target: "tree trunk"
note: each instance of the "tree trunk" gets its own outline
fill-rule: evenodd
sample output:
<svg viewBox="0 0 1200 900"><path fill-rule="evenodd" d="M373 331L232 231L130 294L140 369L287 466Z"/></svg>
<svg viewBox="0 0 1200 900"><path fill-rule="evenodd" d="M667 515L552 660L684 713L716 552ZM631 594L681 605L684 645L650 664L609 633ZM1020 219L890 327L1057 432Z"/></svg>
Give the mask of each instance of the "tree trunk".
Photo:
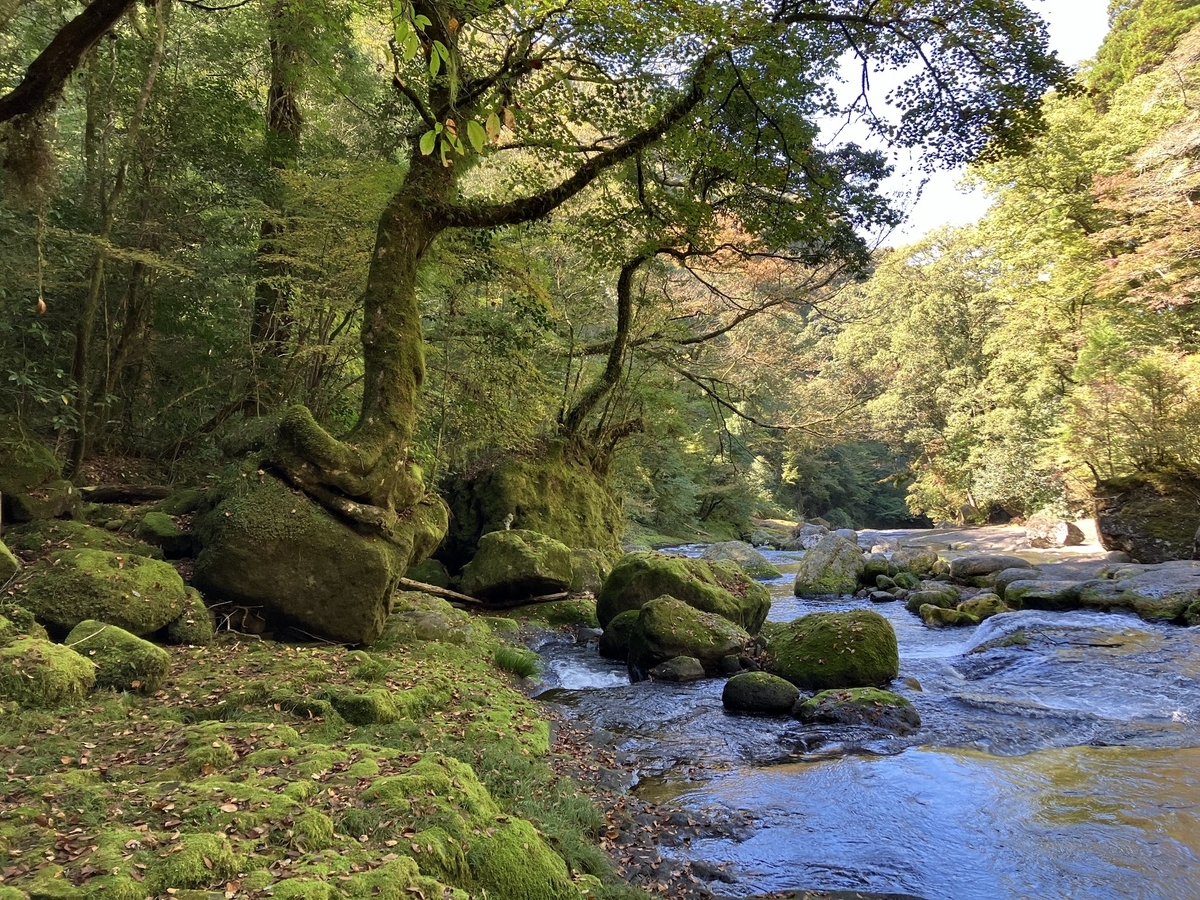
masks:
<svg viewBox="0 0 1200 900"><path fill-rule="evenodd" d="M261 222L258 255L259 276L256 286L251 341L261 371L256 378L258 402L262 405L265 386L266 404L271 406L275 397L287 392L281 384L291 325L289 295L286 283L290 268L279 258L284 251L279 242L285 230L283 220L285 205L281 172L294 167L299 156L303 120L296 97L303 58L292 40L292 34L299 25L286 0L275 0L269 11L271 82L267 98L265 149L267 163L273 170L274 186L265 202L272 212Z"/></svg>

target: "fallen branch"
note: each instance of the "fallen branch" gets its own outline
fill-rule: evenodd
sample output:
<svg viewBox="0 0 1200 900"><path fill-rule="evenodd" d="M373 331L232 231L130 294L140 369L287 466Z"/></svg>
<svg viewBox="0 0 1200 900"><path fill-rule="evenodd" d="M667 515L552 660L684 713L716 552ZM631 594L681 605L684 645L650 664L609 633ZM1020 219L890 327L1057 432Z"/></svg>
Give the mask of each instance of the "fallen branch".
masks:
<svg viewBox="0 0 1200 900"><path fill-rule="evenodd" d="M479 606L484 605L482 600L445 588L405 578L401 578L398 583L400 587L422 592L461 603L467 603Z"/></svg>
<svg viewBox="0 0 1200 900"><path fill-rule="evenodd" d="M81 488L81 492L87 501L97 503L114 503L131 505L162 500L174 493L170 487L159 485L127 485L114 484Z"/></svg>

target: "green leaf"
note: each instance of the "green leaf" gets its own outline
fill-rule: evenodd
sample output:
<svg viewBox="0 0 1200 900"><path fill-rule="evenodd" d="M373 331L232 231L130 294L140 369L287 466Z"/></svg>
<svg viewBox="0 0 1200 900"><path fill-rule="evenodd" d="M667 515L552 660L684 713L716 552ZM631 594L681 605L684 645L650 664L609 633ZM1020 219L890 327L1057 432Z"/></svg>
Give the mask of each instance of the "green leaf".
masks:
<svg viewBox="0 0 1200 900"><path fill-rule="evenodd" d="M488 140L488 133L478 122L472 119L467 121L467 134L471 144L477 153L482 151Z"/></svg>
<svg viewBox="0 0 1200 900"><path fill-rule="evenodd" d="M402 49L404 60L408 62L415 58L419 50L419 40L416 32L410 30L408 35L403 42Z"/></svg>
<svg viewBox="0 0 1200 900"><path fill-rule="evenodd" d="M500 119L496 112L492 111L487 118L485 127L488 137L494 141L498 140L501 129Z"/></svg>
<svg viewBox="0 0 1200 900"><path fill-rule="evenodd" d="M430 76L436 78L441 68L441 55L435 52L430 55L429 66Z"/></svg>
<svg viewBox="0 0 1200 900"><path fill-rule="evenodd" d="M423 15L417 15L414 20L417 29L423 30L431 24L431 20L427 17Z"/></svg>
<svg viewBox="0 0 1200 900"><path fill-rule="evenodd" d="M423 155L429 155L434 151L437 135L433 129L423 134L420 140L420 150Z"/></svg>

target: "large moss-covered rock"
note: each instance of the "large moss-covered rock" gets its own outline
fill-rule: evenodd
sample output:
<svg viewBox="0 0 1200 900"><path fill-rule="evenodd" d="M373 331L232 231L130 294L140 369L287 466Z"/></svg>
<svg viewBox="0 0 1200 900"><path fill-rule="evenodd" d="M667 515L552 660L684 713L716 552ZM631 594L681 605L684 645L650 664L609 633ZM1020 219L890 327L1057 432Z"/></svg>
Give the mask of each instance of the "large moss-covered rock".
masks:
<svg viewBox="0 0 1200 900"><path fill-rule="evenodd" d="M702 559L733 562L740 566L751 577L761 579L772 579L780 577L781 571L770 563L763 554L748 543L740 541L726 541L709 544L702 553Z"/></svg>
<svg viewBox="0 0 1200 900"><path fill-rule="evenodd" d="M622 611L608 622L599 640L598 649L601 656L611 659L626 660L628 656L631 635L636 626L640 609Z"/></svg>
<svg viewBox="0 0 1200 900"><path fill-rule="evenodd" d="M720 615L699 610L676 598L664 595L643 605L630 635L628 662L631 680L643 680L654 666L676 657L694 657L708 671L717 671L723 658L744 652L753 641L747 632Z"/></svg>
<svg viewBox="0 0 1200 900"><path fill-rule="evenodd" d="M794 583L794 591L797 596L808 597L854 593L865 568L864 556L857 544L835 534L826 534L816 546L809 550L801 562Z"/></svg>
<svg viewBox="0 0 1200 900"><path fill-rule="evenodd" d="M373 533L361 533L274 478L240 478L220 489L218 505L197 520L196 531L203 548L197 557L194 582L210 601L223 600L260 608L269 619L292 625L317 636L344 643L369 644L380 635L390 610L393 589L412 561L430 554L445 527L445 508L435 500L426 501L399 526L391 541Z"/></svg>
<svg viewBox="0 0 1200 900"><path fill-rule="evenodd" d="M0 540L0 587L6 583L21 570L21 566L19 560L15 557L6 545Z"/></svg>
<svg viewBox="0 0 1200 900"><path fill-rule="evenodd" d="M66 644L79 654L88 658L96 667L96 685L121 691L136 690L146 693L153 692L167 675L170 665L170 655L163 649L118 627L94 620L84 620L67 635Z"/></svg>
<svg viewBox="0 0 1200 900"><path fill-rule="evenodd" d="M452 481L443 491L452 513L449 530L437 554L455 572L474 556L481 536L510 526L549 535L573 549L588 548L600 550L611 560L620 555L620 539L625 526L621 509L609 480L594 473L589 465L575 457L568 445L551 441L526 455L507 454L482 462L468 474Z"/></svg>
<svg viewBox="0 0 1200 900"><path fill-rule="evenodd" d="M937 552L932 549L921 547L899 549L892 554L891 563L897 571L911 573L919 576L931 573L937 564L939 558Z"/></svg>
<svg viewBox="0 0 1200 900"><path fill-rule="evenodd" d="M48 519L75 518L80 515L83 506L81 496L76 488L68 481L60 479L46 484L21 494L5 495L6 517L16 523Z"/></svg>
<svg viewBox="0 0 1200 900"><path fill-rule="evenodd" d="M1108 551L1124 551L1139 563L1148 564L1192 558L1196 551L1196 537L1200 524L1200 478L1192 473L1146 473L1099 483L1094 493L1097 529L1101 543Z"/></svg>
<svg viewBox="0 0 1200 900"><path fill-rule="evenodd" d="M41 556L59 550L84 549L97 550L130 556L139 556L156 559L162 559L162 550L127 536L72 520L51 520L25 523L8 530L6 539L14 550Z"/></svg>
<svg viewBox="0 0 1200 900"><path fill-rule="evenodd" d="M14 701L25 707L46 708L80 700L91 690L95 680L95 667L85 658L70 648L32 636L20 636L0 649L0 699Z"/></svg>
<svg viewBox="0 0 1200 900"><path fill-rule="evenodd" d="M734 676L726 683L722 693L722 701L725 708L732 711L771 714L787 713L791 710L799 696L799 689L789 681L766 672L746 672Z"/></svg>
<svg viewBox="0 0 1200 900"><path fill-rule="evenodd" d="M601 551L588 548L574 548L572 552L573 573L570 589L573 593L585 593L598 594L612 567L609 558Z"/></svg>
<svg viewBox="0 0 1200 900"><path fill-rule="evenodd" d="M919 714L909 701L893 693L868 687L823 691L796 704L794 711L794 716L807 723L825 723L845 725L868 724L883 728L897 734L908 734L917 730L921 723Z"/></svg>
<svg viewBox="0 0 1200 900"><path fill-rule="evenodd" d="M848 612L812 613L773 630L768 646L769 670L793 683L802 690L822 690L838 687L865 687L886 685L899 673L899 657L896 637L891 625L884 617L870 610L856 610Z"/></svg>
<svg viewBox="0 0 1200 900"><path fill-rule="evenodd" d="M486 601L518 600L533 596L562 592L570 588L574 571L572 552L565 544L537 532L523 529L487 533L480 540L476 555L462 571L461 586L463 592Z"/></svg>
<svg viewBox="0 0 1200 900"><path fill-rule="evenodd" d="M959 610L972 616L981 621L1004 612L1008 612L1012 609L996 593L982 593L957 605Z"/></svg>
<svg viewBox="0 0 1200 900"><path fill-rule="evenodd" d="M115 625L139 636L155 632L180 615L186 600L185 587L178 573L167 563L135 556L127 556L94 550L67 550L54 553L28 570L16 592L16 601L31 611L46 625L68 630L87 619L95 619Z"/></svg>
<svg viewBox="0 0 1200 900"><path fill-rule="evenodd" d="M917 614L922 606L929 605L941 608L951 609L958 605L959 599L957 592L946 590L919 590L909 593L905 600L907 610Z"/></svg>
<svg viewBox="0 0 1200 900"><path fill-rule="evenodd" d="M969 626L978 625L980 620L975 616L956 608L946 608L928 604L924 604L918 608L918 613L926 626L933 628L949 626Z"/></svg>
<svg viewBox="0 0 1200 900"><path fill-rule="evenodd" d="M673 556L651 551L639 551L625 555L614 567L597 598L597 615L602 628L623 611L640 609L647 602L664 594L684 602L699 610L720 615L752 634L759 631L770 607L770 595L765 587L752 579L735 564Z"/></svg>

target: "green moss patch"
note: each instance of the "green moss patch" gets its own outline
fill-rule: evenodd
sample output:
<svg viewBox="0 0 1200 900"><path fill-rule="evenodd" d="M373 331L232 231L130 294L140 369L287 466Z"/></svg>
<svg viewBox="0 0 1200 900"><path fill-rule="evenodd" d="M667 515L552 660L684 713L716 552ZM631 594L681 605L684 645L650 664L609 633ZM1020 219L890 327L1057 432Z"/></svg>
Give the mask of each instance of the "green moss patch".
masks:
<svg viewBox="0 0 1200 900"><path fill-rule="evenodd" d="M170 655L161 648L115 626L94 620L85 620L77 625L67 636L66 645L91 661L96 667L96 686L120 690L138 690L149 693L155 691L170 668Z"/></svg>
<svg viewBox="0 0 1200 900"><path fill-rule="evenodd" d="M885 685L898 675L899 661L897 641L891 625L883 616L867 609L840 613L813 613L786 624L769 637L768 650L770 670L804 690L823 690L835 687L865 687Z"/></svg>
<svg viewBox="0 0 1200 900"><path fill-rule="evenodd" d="M9 700L28 707L52 707L81 700L91 689L95 681L95 667L85 658L69 648L35 637L19 636L0 650L0 699Z"/></svg>

